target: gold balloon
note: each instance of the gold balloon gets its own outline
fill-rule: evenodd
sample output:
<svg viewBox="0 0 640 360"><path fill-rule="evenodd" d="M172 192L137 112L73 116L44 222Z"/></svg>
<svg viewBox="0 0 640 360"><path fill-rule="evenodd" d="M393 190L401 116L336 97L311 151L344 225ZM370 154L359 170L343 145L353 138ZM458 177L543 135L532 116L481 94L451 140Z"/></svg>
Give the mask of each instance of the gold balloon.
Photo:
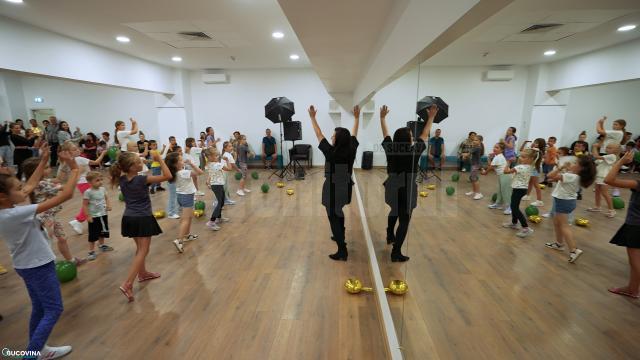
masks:
<svg viewBox="0 0 640 360"><path fill-rule="evenodd" d="M428 192L426 191L420 191L419 194L421 197L426 197L428 196Z"/></svg>
<svg viewBox="0 0 640 360"><path fill-rule="evenodd" d="M164 210L153 211L153 216L158 219L163 218L164 218L166 214Z"/></svg>
<svg viewBox="0 0 640 360"><path fill-rule="evenodd" d="M538 224L539 223L542 221L542 217L538 215L530 215L528 218L528 219L530 222Z"/></svg>
<svg viewBox="0 0 640 360"><path fill-rule="evenodd" d="M294 194L294 190L292 189L287 189L286 192L288 195L292 195Z"/></svg>
<svg viewBox="0 0 640 360"><path fill-rule="evenodd" d="M202 210L194 210L193 214L196 218L200 218L201 217L204 215L204 211Z"/></svg>
<svg viewBox="0 0 640 360"><path fill-rule="evenodd" d="M406 282L402 280L392 280L390 283L388 288L384 288L386 292L390 292L396 295L403 295L409 290L408 286Z"/></svg>
<svg viewBox="0 0 640 360"><path fill-rule="evenodd" d="M429 190L434 190L436 189L436 185L434 184L429 184L431 185L427 185L426 188Z"/></svg>
<svg viewBox="0 0 640 360"><path fill-rule="evenodd" d="M356 294L361 292L362 291L369 292L373 291L373 289L369 287L363 287L363 286L360 280L354 278L350 278L345 281L344 287L346 291L352 294Z"/></svg>
<svg viewBox="0 0 640 360"><path fill-rule="evenodd" d="M285 186L284 182L277 182L276 185L278 188L283 188Z"/></svg>
<svg viewBox="0 0 640 360"><path fill-rule="evenodd" d="M576 225L580 226L585 227L589 225L589 220L584 218L576 218L575 223Z"/></svg>
<svg viewBox="0 0 640 360"><path fill-rule="evenodd" d="M545 189L546 187L546 185L544 184L539 184L539 188L541 189Z"/></svg>

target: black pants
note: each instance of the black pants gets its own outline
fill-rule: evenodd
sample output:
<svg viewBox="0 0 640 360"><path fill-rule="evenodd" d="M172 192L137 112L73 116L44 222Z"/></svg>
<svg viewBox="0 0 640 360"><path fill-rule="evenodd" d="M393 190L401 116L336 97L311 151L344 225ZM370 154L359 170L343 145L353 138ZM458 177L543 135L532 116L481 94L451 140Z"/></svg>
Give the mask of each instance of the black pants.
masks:
<svg viewBox="0 0 640 360"><path fill-rule="evenodd" d="M408 208L407 192L403 189L398 192L398 200L397 209L392 209L389 213L388 218L387 237L394 239L393 244L393 252L399 252L405 240L411 218L411 212ZM399 220L399 225L396 231L395 229L395 225Z"/></svg>
<svg viewBox="0 0 640 360"><path fill-rule="evenodd" d="M50 167L54 167L57 166L58 158L58 149L59 145L58 142L49 142L50 158Z"/></svg>
<svg viewBox="0 0 640 360"><path fill-rule="evenodd" d="M217 200L217 202L216 206L213 211L210 219L211 221L215 221L217 219L221 218L221 212L224 205L225 200L225 196L224 185L211 185L211 188Z"/></svg>
<svg viewBox="0 0 640 360"><path fill-rule="evenodd" d="M528 227L527 221L525 216L519 208L521 200L527 193L527 189L512 189L511 203L510 205L512 213L512 224L516 224L519 221L522 227Z"/></svg>
<svg viewBox="0 0 640 360"><path fill-rule="evenodd" d="M345 222L344 213L341 211L336 211L333 206L331 206L326 208L328 218L333 235L334 238L339 247L345 247Z"/></svg>

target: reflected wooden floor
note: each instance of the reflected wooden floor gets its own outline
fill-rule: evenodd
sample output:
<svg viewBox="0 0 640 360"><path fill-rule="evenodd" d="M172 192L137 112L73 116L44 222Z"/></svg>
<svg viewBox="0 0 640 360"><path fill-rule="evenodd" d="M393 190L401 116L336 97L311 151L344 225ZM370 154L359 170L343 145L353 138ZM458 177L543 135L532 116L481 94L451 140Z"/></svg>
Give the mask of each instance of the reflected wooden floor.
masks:
<svg viewBox="0 0 640 360"><path fill-rule="evenodd" d="M153 238L147 268L163 273L161 279L134 286L136 301L129 305L117 288L125 275L134 251L133 241L119 236L123 203L116 201L110 219L112 237L109 243L116 249L81 267L77 279L62 286L65 311L50 339L49 344L71 344L75 349L68 359L376 359L386 357L375 298L371 296L349 296L341 287L347 277L357 277L370 284L367 258L357 206L346 207L350 251L349 261L336 263L326 256L335 249L320 198L322 174L315 168L307 180L288 183L297 192L291 197L275 186L275 178L266 180L270 173L261 172L261 180L250 180L251 194L241 199L233 193L239 204L225 207L225 215L232 219L218 233L205 229L206 218L194 219L192 232L200 234L200 239L187 244L184 254L177 254L171 242L176 234L178 220L160 219L164 234ZM0 277L0 312L5 318L0 324L0 346L15 349L25 349L30 305L25 286L14 270ZM73 254L85 256L87 245L86 236L69 235ZM59 219L69 221L78 209L81 197L77 195L65 207ZM152 195L155 210L164 208L166 193ZM10 262L6 246L0 246L0 262L8 267ZM265 180L271 184L269 194L262 194L258 188ZM211 210L212 192L205 189L208 215ZM65 224L68 235L73 231Z"/></svg>
<svg viewBox="0 0 640 360"><path fill-rule="evenodd" d="M544 243L553 239L552 222L545 218L541 224L533 224L536 233L525 239L519 239L510 231L499 226L510 218L495 210L486 209L496 181L494 176L481 177L481 186L486 198L476 202L463 194L471 189L465 175L458 184L449 183L451 172L445 172L442 183L425 198L421 198L412 220L404 253L412 258L404 265L390 262L385 237L387 208L384 202L382 183L386 175L382 169L356 172L384 281L406 279L411 290L404 297L388 296L405 359L471 359L540 358L585 359L640 359L640 302L608 293L606 287L624 285L629 275L625 249L607 243L622 223L626 212L621 210L615 219L606 219L603 215L587 213L585 209L593 204L593 191L586 189L575 215L589 218L592 225L587 228L573 227L574 234L584 253L575 265L567 262L568 255L545 248ZM543 190L546 211L550 209L551 189ZM449 198L444 191L449 184L456 188L455 196ZM625 191L623 197L627 203L629 194Z"/></svg>

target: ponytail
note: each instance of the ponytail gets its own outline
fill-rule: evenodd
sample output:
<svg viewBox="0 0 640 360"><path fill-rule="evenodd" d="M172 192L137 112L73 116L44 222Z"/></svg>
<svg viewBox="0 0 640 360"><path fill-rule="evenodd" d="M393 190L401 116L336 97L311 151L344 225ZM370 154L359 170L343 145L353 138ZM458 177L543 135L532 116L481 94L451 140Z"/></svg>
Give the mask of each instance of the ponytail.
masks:
<svg viewBox="0 0 640 360"><path fill-rule="evenodd" d="M595 164L591 156L582 156L577 159L580 169L578 173L580 179L580 183L581 187L586 188L593 184L595 180L596 175L597 171Z"/></svg>
<svg viewBox="0 0 640 360"><path fill-rule="evenodd" d="M109 170L111 187L112 189L116 187L119 183L119 180L122 175L122 170L118 162L116 162L111 165Z"/></svg>

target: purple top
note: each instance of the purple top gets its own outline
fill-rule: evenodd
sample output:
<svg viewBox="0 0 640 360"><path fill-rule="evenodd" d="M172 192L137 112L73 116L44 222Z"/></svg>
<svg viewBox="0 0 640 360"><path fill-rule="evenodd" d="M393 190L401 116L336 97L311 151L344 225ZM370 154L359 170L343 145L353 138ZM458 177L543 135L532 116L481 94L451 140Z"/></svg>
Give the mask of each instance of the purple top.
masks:
<svg viewBox="0 0 640 360"><path fill-rule="evenodd" d="M126 206L123 216L131 216L135 217L152 216L152 210L147 181L147 176L137 175L128 181L126 176L120 176L120 191L122 192Z"/></svg>
<svg viewBox="0 0 640 360"><path fill-rule="evenodd" d="M511 136L507 136L505 139L505 143L513 143L513 148L505 147L504 154L505 158L508 159L513 159L517 156L515 156L516 152L515 149L517 137L513 135Z"/></svg>

